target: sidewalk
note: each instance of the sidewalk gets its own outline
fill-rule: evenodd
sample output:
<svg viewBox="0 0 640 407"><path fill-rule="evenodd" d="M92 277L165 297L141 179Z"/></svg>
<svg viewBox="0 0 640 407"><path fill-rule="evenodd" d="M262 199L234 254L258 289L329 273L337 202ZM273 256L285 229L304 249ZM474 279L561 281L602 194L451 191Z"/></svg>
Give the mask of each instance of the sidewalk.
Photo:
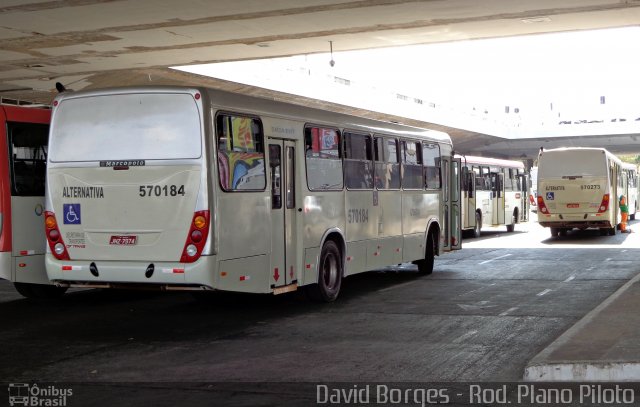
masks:
<svg viewBox="0 0 640 407"><path fill-rule="evenodd" d="M524 381L640 381L640 274L628 282L531 360L525 368Z"/></svg>

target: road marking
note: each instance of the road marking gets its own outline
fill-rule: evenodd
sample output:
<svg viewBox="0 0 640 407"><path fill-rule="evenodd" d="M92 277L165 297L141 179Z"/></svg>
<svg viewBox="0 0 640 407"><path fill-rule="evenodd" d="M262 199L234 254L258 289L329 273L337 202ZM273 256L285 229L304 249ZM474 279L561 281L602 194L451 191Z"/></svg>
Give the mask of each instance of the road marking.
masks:
<svg viewBox="0 0 640 407"><path fill-rule="evenodd" d="M606 258L605 261L607 261L607 262L612 260L612 258Z"/></svg>
<svg viewBox="0 0 640 407"><path fill-rule="evenodd" d="M482 265L493 261L496 260L513 255L511 254L507 254L502 256L501 256L488 260L479 263L477 264Z"/></svg>
<svg viewBox="0 0 640 407"><path fill-rule="evenodd" d="M552 291L551 289L546 289L544 290L536 295L540 297L545 295Z"/></svg>
<svg viewBox="0 0 640 407"><path fill-rule="evenodd" d="M625 249L621 251L623 253L627 251L627 249Z"/></svg>
<svg viewBox="0 0 640 407"><path fill-rule="evenodd" d="M575 279L576 276L574 275L572 275L565 280L562 282L569 282Z"/></svg>
<svg viewBox="0 0 640 407"><path fill-rule="evenodd" d="M518 307L513 307L499 314L499 316L505 316L518 309Z"/></svg>

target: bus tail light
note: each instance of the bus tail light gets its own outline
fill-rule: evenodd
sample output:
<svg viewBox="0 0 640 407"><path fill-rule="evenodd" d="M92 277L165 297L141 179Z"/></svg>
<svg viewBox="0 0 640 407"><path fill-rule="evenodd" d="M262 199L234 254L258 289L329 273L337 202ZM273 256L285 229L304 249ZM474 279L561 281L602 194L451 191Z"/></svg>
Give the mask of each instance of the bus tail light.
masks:
<svg viewBox="0 0 640 407"><path fill-rule="evenodd" d="M55 216L54 212L45 211L45 232L49 247L53 255L59 260L70 260L70 258L63 240L60 233Z"/></svg>
<svg viewBox="0 0 640 407"><path fill-rule="evenodd" d="M529 197L530 205L532 206L536 206L536 200L534 198L533 194L530 194Z"/></svg>
<svg viewBox="0 0 640 407"><path fill-rule="evenodd" d="M598 213L602 213L607 211L609 206L610 199L610 195L608 194L604 194L602 200L601 204L598 210Z"/></svg>
<svg viewBox="0 0 640 407"><path fill-rule="evenodd" d="M537 198L539 210L544 214L549 214L549 210L547 208L542 196L538 194Z"/></svg>
<svg viewBox="0 0 640 407"><path fill-rule="evenodd" d="M199 259L207 239L209 228L209 210L195 212L192 221L188 235L186 240L181 258L181 263L192 263Z"/></svg>

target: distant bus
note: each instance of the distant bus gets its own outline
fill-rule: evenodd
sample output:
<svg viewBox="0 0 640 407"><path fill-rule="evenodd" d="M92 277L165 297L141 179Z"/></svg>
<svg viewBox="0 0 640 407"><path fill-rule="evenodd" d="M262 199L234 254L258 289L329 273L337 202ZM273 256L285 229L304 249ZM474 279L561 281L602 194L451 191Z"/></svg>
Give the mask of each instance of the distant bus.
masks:
<svg viewBox="0 0 640 407"><path fill-rule="evenodd" d="M629 210L629 219L634 220L636 216L638 209L638 169L637 165L630 163L623 163L623 170L625 194L627 198L627 203Z"/></svg>
<svg viewBox="0 0 640 407"><path fill-rule="evenodd" d="M314 298L328 302L337 299L343 277L393 264L413 261L424 275L433 271L434 256L460 247L460 161L453 158L451 141L448 134L203 88L147 87L60 94L54 101L47 172L46 219L48 246L46 265L49 278L60 285L92 287L152 287L169 290L216 290L280 294L305 286Z"/></svg>
<svg viewBox="0 0 640 407"><path fill-rule="evenodd" d="M13 282L17 291L25 297L54 297L63 294L65 289L50 285L44 266L45 240L42 234L44 226L44 197L48 133L51 113L49 109L1 104L0 109L0 277Z"/></svg>
<svg viewBox="0 0 640 407"><path fill-rule="evenodd" d="M538 160L538 221L541 226L550 228L552 236L565 235L567 231L573 229L599 228L601 235L615 235L620 219L618 196L624 192L623 163L614 155L602 148L561 148L541 151Z"/></svg>
<svg viewBox="0 0 640 407"><path fill-rule="evenodd" d="M483 226L506 226L508 232L513 232L516 224L528 221L529 217L528 186L528 176L523 163L519 161L470 156L460 156L462 165L462 230L473 230L474 236L479 238Z"/></svg>

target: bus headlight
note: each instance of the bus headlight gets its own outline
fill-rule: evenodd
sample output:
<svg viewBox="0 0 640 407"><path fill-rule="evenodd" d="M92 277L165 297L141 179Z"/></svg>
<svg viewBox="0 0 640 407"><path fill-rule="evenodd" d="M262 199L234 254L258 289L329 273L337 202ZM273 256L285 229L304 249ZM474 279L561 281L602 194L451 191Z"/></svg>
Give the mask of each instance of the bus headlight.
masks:
<svg viewBox="0 0 640 407"><path fill-rule="evenodd" d="M58 243L54 246L54 250L57 255L61 255L64 253L65 249L63 244L62 243Z"/></svg>
<svg viewBox="0 0 640 407"><path fill-rule="evenodd" d="M191 244L189 246L188 244L186 251L188 256L192 257L196 255L197 253L197 249L195 245Z"/></svg>

